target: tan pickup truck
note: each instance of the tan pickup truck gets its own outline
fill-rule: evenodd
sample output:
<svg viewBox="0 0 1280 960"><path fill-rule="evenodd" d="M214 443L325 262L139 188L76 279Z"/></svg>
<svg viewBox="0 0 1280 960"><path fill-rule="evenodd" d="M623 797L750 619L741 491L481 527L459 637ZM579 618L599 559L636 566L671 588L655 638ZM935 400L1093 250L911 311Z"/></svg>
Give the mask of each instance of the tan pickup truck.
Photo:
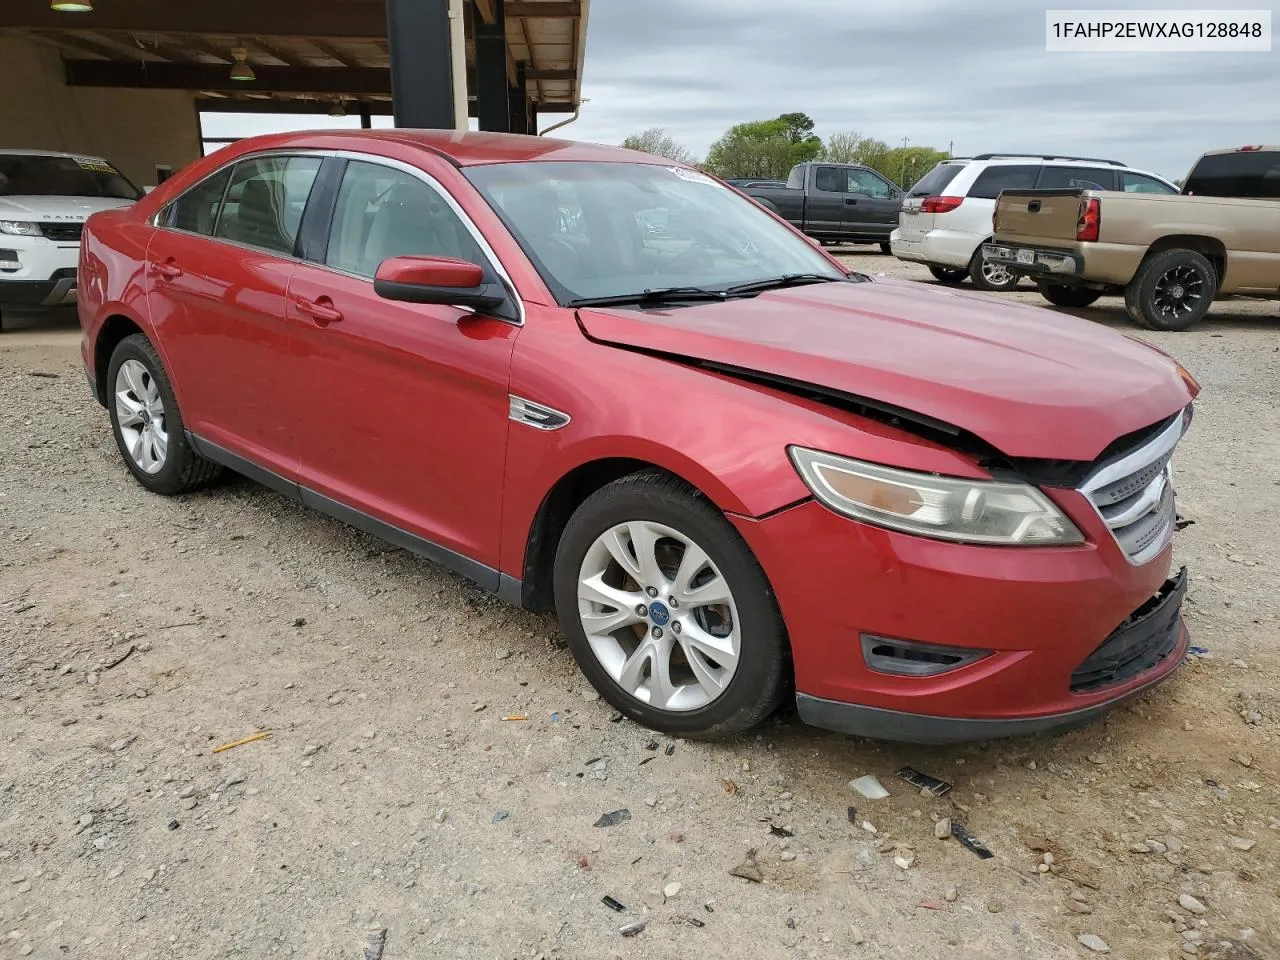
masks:
<svg viewBox="0 0 1280 960"><path fill-rule="evenodd" d="M1036 281L1044 297L1057 306L1084 308L1105 294L1123 294L1130 317L1142 327L1183 331L1204 317L1214 299L1231 295L1280 298L1280 147L1249 147L1206 153L1192 169L1180 196L1087 190L1005 190L998 199L993 218L993 240L983 246L983 258Z"/></svg>

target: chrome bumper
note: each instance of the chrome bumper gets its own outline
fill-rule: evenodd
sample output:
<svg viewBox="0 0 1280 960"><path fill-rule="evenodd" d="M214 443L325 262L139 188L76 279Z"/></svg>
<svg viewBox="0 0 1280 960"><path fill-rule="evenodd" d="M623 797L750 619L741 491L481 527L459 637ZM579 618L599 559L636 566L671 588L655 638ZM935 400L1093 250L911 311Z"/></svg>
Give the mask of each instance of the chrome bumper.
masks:
<svg viewBox="0 0 1280 960"><path fill-rule="evenodd" d="M982 246L983 259L997 264L1013 272L1031 275L1040 274L1079 275L1083 266L1082 260L1073 254L1038 248L989 243ZM1025 259L1025 252L1030 252L1031 260ZM1024 259L1018 259L1019 252L1024 252Z"/></svg>

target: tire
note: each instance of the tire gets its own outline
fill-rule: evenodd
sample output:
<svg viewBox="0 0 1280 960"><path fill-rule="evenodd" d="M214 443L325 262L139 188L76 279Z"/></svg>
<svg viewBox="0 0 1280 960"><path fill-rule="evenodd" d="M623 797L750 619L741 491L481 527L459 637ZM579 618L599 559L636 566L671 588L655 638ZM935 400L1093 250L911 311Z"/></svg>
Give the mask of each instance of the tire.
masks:
<svg viewBox="0 0 1280 960"><path fill-rule="evenodd" d="M968 272L970 279L975 287L980 290L992 292L1007 292L1016 289L1019 280L1018 276L1009 272L1003 268L989 264L982 258L981 245L972 258Z"/></svg>
<svg viewBox="0 0 1280 960"><path fill-rule="evenodd" d="M1217 294L1218 278L1213 264L1199 252L1183 249L1172 249L1148 256L1125 291L1125 303L1128 314L1135 323L1148 329L1166 331L1186 331L1205 316Z"/></svg>
<svg viewBox="0 0 1280 960"><path fill-rule="evenodd" d="M892 255L892 248L890 242L881 242L879 246L881 253L885 255Z"/></svg>
<svg viewBox="0 0 1280 960"><path fill-rule="evenodd" d="M110 420L117 446L129 470L141 485L154 493L169 496L185 493L208 484L220 475L222 467L196 454L187 441L182 418L166 371L156 350L143 334L134 334L123 339L115 348L108 365L106 385ZM122 425L121 419L138 418ZM162 445L158 437L168 437ZM142 451L136 455L130 447Z"/></svg>
<svg viewBox="0 0 1280 960"><path fill-rule="evenodd" d="M931 265L928 269L935 279L942 283L951 284L958 284L962 282L968 274L968 270L961 268L951 268Z"/></svg>
<svg viewBox="0 0 1280 960"><path fill-rule="evenodd" d="M675 478L652 471L626 476L603 487L584 501L570 518L557 547L554 572L555 605L567 642L586 678L614 708L647 727L674 735L710 739L736 735L758 724L778 707L791 684L790 653L784 625L767 578L742 538L705 496ZM699 604L681 587L690 584L699 591L728 596L728 603ZM699 650L732 649L736 639L735 665L707 657ZM681 578L690 543L706 556ZM599 603L592 582L612 590L613 603ZM659 674L669 679L664 689L675 693L660 706L652 702L662 691ZM719 683L700 684L695 662ZM596 616L590 637L583 617ZM714 647L693 642L694 637L715 641ZM653 563L639 564L639 556L653 557ZM643 618L636 608L648 601Z"/></svg>
<svg viewBox="0 0 1280 960"><path fill-rule="evenodd" d="M1041 281L1037 285L1039 291L1044 298L1056 306L1068 308L1082 308L1090 306L1102 296L1101 292L1082 287L1048 283Z"/></svg>

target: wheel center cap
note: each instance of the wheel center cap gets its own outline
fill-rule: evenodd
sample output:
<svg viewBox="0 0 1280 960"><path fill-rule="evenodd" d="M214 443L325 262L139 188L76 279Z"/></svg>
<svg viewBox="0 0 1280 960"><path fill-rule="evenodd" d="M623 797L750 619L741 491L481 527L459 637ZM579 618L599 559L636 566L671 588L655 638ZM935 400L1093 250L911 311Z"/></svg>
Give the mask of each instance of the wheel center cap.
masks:
<svg viewBox="0 0 1280 960"><path fill-rule="evenodd" d="M1184 288L1180 285L1174 285L1170 290L1170 295L1175 299L1182 299L1185 293Z"/></svg>
<svg viewBox="0 0 1280 960"><path fill-rule="evenodd" d="M652 601L649 606L649 618L656 626L664 626L668 624L670 620L670 613L666 605L658 601Z"/></svg>

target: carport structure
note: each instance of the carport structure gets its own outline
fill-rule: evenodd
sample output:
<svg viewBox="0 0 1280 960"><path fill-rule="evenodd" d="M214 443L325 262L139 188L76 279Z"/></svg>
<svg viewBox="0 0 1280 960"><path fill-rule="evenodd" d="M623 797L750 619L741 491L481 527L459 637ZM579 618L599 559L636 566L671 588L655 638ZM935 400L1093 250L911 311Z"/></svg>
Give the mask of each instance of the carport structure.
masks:
<svg viewBox="0 0 1280 960"><path fill-rule="evenodd" d="M0 54L17 49L26 54L26 70L11 56L0 55L0 80L11 80L9 91L36 90L32 75L39 75L68 120L56 123L62 143L14 142L31 139L13 108L0 105L0 146L27 146L106 153L88 134L67 136L67 126L94 127L104 106L116 124L130 125L137 111L154 113L163 95L170 120L192 130L190 119L172 116L175 93L199 112L242 112L359 115L367 126L374 115L393 115L398 126L466 128L468 115L484 130L537 133L542 115L575 113L580 104L589 0L218 0L208 3L144 0L91 0L92 10L66 13L48 0L5 0L0 6ZM191 148L199 154L198 124Z"/></svg>

